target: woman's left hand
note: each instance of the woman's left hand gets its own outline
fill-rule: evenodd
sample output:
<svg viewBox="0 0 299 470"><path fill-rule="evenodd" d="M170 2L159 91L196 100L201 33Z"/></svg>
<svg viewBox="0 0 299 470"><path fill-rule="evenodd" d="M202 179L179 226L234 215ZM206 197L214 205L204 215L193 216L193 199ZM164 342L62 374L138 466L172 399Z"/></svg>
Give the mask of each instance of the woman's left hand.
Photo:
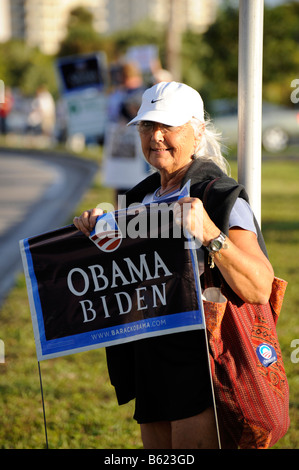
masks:
<svg viewBox="0 0 299 470"><path fill-rule="evenodd" d="M235 227L230 230L224 246L219 253L215 254L214 261L226 281L230 286L245 302L252 303L263 304L267 302L271 293L274 274L273 269L268 259L261 250L257 240L256 233ZM220 230L213 222L205 210L200 199L191 197L186 197L179 200L174 207L174 219L176 223L180 224L203 245L207 247L213 239L219 236Z"/></svg>
<svg viewBox="0 0 299 470"><path fill-rule="evenodd" d="M211 240L219 236L220 231L210 218L203 206L202 200L192 197L185 197L178 200L174 207L174 219L177 224L182 226L185 229L203 245L208 246Z"/></svg>

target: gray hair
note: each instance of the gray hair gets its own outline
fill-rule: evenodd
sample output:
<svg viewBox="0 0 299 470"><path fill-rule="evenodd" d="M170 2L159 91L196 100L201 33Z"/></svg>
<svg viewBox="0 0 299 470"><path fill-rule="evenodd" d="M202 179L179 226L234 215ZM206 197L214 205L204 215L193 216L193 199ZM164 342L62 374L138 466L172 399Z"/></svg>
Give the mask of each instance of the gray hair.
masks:
<svg viewBox="0 0 299 470"><path fill-rule="evenodd" d="M223 144L221 133L217 132L210 118L206 116L204 123L203 123L196 118L192 118L190 122L193 128L196 136L199 132L201 136L200 142L194 153L194 158L199 158L213 161L225 174L230 175L230 167L228 162L222 153L223 153L225 148ZM204 124L204 130L202 129Z"/></svg>

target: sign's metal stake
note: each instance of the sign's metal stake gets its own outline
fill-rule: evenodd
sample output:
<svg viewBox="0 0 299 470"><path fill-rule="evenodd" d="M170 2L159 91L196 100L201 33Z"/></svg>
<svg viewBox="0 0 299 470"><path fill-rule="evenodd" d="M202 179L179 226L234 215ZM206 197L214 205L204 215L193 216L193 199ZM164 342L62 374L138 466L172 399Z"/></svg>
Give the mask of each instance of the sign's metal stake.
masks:
<svg viewBox="0 0 299 470"><path fill-rule="evenodd" d="M42 379L40 366L40 362L38 360L38 365L40 384L41 393L43 412L44 425L45 433L46 445L46 449L49 449L48 444L47 427L45 409L44 397L43 390Z"/></svg>

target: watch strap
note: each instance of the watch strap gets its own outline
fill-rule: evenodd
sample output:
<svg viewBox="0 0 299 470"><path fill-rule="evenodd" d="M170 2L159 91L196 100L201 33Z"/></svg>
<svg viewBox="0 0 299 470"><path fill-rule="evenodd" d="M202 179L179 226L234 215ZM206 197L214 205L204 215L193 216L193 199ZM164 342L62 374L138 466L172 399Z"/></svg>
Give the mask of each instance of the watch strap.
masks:
<svg viewBox="0 0 299 470"><path fill-rule="evenodd" d="M219 253L219 257L221 257L220 250L224 247L228 247L225 244L226 239L226 235L222 232L220 232L220 235L211 241L209 245L206 247L209 253L208 259L208 263L211 269L215 268L214 256L215 258L216 253ZM220 245L218 249L214 247L214 242L220 242Z"/></svg>

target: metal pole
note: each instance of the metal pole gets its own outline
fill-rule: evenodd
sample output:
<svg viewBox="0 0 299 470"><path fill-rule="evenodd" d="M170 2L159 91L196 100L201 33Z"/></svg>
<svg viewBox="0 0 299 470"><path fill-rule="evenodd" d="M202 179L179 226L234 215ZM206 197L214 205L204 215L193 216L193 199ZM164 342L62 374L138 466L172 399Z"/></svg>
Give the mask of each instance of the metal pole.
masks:
<svg viewBox="0 0 299 470"><path fill-rule="evenodd" d="M262 122L262 73L263 51L263 30L264 0L239 0L239 41L238 106L238 181L245 186L250 200L250 204L260 225L261 223L261 170L262 148L261 136Z"/></svg>
<svg viewBox="0 0 299 470"><path fill-rule="evenodd" d="M43 390L42 379L40 366L40 362L38 360L38 368L39 372L40 384L41 394L43 411L44 425L45 434L46 444L46 449L48 449L49 448L48 443L47 426L46 420L45 407Z"/></svg>
<svg viewBox="0 0 299 470"><path fill-rule="evenodd" d="M166 65L168 70L172 73L173 79L177 81L181 81L181 53L182 31L182 16L183 12L182 8L183 4L181 0L169 0L169 19L167 33L167 41L166 45L167 49Z"/></svg>

